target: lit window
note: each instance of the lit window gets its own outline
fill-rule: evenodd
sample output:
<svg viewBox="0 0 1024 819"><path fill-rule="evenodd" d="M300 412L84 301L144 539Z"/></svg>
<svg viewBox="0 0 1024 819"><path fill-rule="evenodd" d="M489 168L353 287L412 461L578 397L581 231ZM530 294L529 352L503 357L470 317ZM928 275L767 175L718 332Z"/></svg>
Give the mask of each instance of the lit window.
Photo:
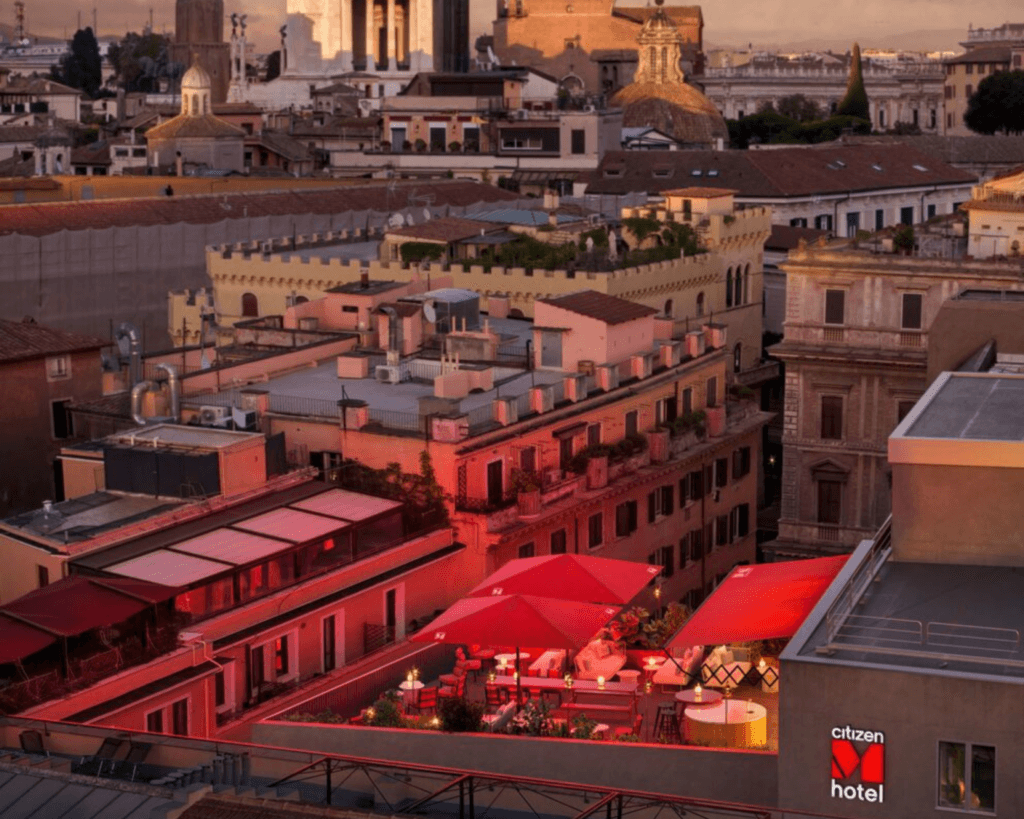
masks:
<svg viewBox="0 0 1024 819"><path fill-rule="evenodd" d="M938 807L954 808L962 811L995 813L995 760L996 750L993 746L975 745L967 743L939 742Z"/></svg>

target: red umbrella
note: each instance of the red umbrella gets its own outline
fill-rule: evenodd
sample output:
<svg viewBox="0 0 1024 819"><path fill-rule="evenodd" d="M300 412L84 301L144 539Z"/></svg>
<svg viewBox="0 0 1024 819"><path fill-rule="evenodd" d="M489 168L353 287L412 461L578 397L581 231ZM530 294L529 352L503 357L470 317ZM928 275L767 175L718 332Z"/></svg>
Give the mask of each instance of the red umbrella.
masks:
<svg viewBox="0 0 1024 819"><path fill-rule="evenodd" d="M418 642L463 643L482 643L496 645L516 645L517 665L520 645L529 645L577 648L585 644L619 612L618 607L524 595L501 595L492 597L462 598L421 631L409 639Z"/></svg>
<svg viewBox="0 0 1024 819"><path fill-rule="evenodd" d="M628 561L572 554L563 554L512 560L468 593L469 598L518 594L578 601L625 604L631 601L662 569L658 566Z"/></svg>

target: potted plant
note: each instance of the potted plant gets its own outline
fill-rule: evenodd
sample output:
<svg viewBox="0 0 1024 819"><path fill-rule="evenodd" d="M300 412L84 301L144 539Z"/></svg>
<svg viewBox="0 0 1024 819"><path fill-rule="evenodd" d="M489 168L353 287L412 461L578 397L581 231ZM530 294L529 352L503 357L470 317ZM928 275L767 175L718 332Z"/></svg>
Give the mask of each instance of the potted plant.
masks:
<svg viewBox="0 0 1024 819"><path fill-rule="evenodd" d="M541 505L541 476L537 472L525 470L514 470L512 478L512 484L517 494L517 501L520 514L525 515L532 515L539 514Z"/></svg>
<svg viewBox="0 0 1024 819"><path fill-rule="evenodd" d="M418 153L425 153L427 146L426 141L421 138L415 141L415 148Z"/></svg>
<svg viewBox="0 0 1024 819"><path fill-rule="evenodd" d="M454 153L458 153L462 151L462 146L460 142L453 140L448 145L448 151Z"/></svg>

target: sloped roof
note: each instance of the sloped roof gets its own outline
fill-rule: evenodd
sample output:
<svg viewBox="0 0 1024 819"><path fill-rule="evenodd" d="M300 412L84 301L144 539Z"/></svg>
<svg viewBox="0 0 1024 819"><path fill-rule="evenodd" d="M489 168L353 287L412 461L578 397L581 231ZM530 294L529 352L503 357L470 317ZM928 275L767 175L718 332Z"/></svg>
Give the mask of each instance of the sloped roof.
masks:
<svg viewBox="0 0 1024 819"><path fill-rule="evenodd" d="M828 231L816 229L773 224L770 237L766 240L764 246L766 250L787 251L798 247L800 239L809 243L817 240L822 236L826 235Z"/></svg>
<svg viewBox="0 0 1024 819"><path fill-rule="evenodd" d="M249 218L302 213L326 214L369 210L393 212L410 206L409 197L422 195L425 188L421 183L398 183L390 192L387 184L312 188L267 192L80 201L14 205L5 206L0 224L0 235L15 233L26 235L42 236L63 231L184 223L195 224L212 224L247 213ZM436 206L462 207L478 203L503 202L517 199L515 194L487 184L457 180L435 180L428 185Z"/></svg>
<svg viewBox="0 0 1024 819"><path fill-rule="evenodd" d="M6 86L0 86L0 92L6 92L44 96L49 95L70 95L81 96L82 92L52 80L37 77L9 76Z"/></svg>
<svg viewBox="0 0 1024 819"><path fill-rule="evenodd" d="M310 159L310 152L306 145L288 135L277 132L266 130L255 136L246 138L246 144L259 145L291 161L302 161Z"/></svg>
<svg viewBox="0 0 1024 819"><path fill-rule="evenodd" d="M660 9L674 22L678 23L683 21L702 20L702 10L700 5L694 6L661 6ZM659 7L641 7L637 8L615 7L612 12L613 16L624 18L642 24L655 15Z"/></svg>
<svg viewBox="0 0 1024 819"><path fill-rule="evenodd" d="M31 322L15 322L0 319L0 362L8 362L60 354L98 349L107 346L108 342L100 338L73 333L48 327Z"/></svg>
<svg viewBox="0 0 1024 819"><path fill-rule="evenodd" d="M201 115L179 115L168 121L147 130L145 136L147 140L160 139L205 138L219 139L232 138L239 139L244 138L245 132L241 129L212 114Z"/></svg>
<svg viewBox="0 0 1024 819"><path fill-rule="evenodd" d="M944 61L946 65L955 64L978 63L994 63L1001 62L1008 63L1011 56L1011 49L1007 46L994 46L990 47L974 49L969 50L962 54Z"/></svg>
<svg viewBox="0 0 1024 819"><path fill-rule="evenodd" d="M670 152L610 151L606 155L586 192L593 193L659 192L712 178L715 185L735 189L738 197L758 200L833 194L897 188L916 188L944 184L970 185L977 181L976 176L953 167L904 143L847 145L832 143L828 145L745 151L674 151Z"/></svg>
<svg viewBox="0 0 1024 819"><path fill-rule="evenodd" d="M111 165L110 147L107 141L101 141L73 149L71 156L71 165Z"/></svg>
<svg viewBox="0 0 1024 819"><path fill-rule="evenodd" d="M386 230L388 235L398 236L426 241L443 242L452 242L471 238L496 229L493 223L455 217L446 217L425 222L421 224Z"/></svg>
<svg viewBox="0 0 1024 819"><path fill-rule="evenodd" d="M551 299L538 299L539 302L560 308L611 325L624 323L657 314L659 310L630 301L591 290L586 290Z"/></svg>
<svg viewBox="0 0 1024 819"><path fill-rule="evenodd" d="M902 143L928 154L932 155L944 162L952 164L998 163L1024 164L1024 136L985 135L947 136L936 135L894 136L877 135L844 137L844 142L851 144L883 144Z"/></svg>

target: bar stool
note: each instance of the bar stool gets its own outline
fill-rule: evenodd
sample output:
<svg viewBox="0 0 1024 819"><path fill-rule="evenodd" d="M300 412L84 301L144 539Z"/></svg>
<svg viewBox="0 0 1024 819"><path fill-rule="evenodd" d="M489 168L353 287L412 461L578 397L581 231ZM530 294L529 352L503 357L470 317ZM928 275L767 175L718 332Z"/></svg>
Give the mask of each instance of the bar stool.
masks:
<svg viewBox="0 0 1024 819"><path fill-rule="evenodd" d="M659 705L653 735L655 740L662 740L672 743L681 743L682 739L680 731L680 726L675 703Z"/></svg>

